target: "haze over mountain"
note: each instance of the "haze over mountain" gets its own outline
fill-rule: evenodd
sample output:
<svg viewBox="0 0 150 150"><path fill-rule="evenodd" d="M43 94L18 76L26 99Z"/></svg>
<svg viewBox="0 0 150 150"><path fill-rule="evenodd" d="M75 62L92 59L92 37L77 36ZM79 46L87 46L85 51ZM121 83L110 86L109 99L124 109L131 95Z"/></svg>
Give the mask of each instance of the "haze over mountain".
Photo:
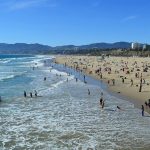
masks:
<svg viewBox="0 0 150 150"><path fill-rule="evenodd" d="M73 45L68 45L52 47L53 46L44 45L36 43L35 44L19 43L12 44L0 43L0 53L3 54L40 54L53 53L53 52L57 53L57 51L71 50L88 49L98 48L99 49L104 49L121 48L130 48L131 44L132 43L126 42L117 42L115 43L93 43L93 44L77 46Z"/></svg>

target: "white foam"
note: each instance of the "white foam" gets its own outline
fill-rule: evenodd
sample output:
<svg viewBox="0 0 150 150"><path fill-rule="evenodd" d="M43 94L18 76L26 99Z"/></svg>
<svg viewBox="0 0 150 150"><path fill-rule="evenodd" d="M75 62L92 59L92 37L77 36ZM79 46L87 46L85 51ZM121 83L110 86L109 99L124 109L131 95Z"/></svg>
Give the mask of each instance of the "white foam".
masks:
<svg viewBox="0 0 150 150"><path fill-rule="evenodd" d="M5 72L1 73L0 77L0 81L5 81L3 80L14 78L18 76L20 76L26 73L28 71L25 71L21 72Z"/></svg>
<svg viewBox="0 0 150 150"><path fill-rule="evenodd" d="M66 72L61 72L55 69L53 69L52 68L51 73L59 75L68 76Z"/></svg>

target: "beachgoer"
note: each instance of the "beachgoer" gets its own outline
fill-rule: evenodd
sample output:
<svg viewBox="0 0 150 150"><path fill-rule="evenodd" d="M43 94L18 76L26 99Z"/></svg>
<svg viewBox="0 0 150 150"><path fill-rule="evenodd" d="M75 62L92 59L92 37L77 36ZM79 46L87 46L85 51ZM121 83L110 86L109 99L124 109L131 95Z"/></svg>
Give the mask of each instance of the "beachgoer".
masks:
<svg viewBox="0 0 150 150"><path fill-rule="evenodd" d="M78 78L76 78L76 83L78 80Z"/></svg>
<svg viewBox="0 0 150 150"><path fill-rule="evenodd" d="M100 99L100 104L102 107L103 100L102 96Z"/></svg>
<svg viewBox="0 0 150 150"><path fill-rule="evenodd" d="M35 97L37 97L37 91L35 89Z"/></svg>
<svg viewBox="0 0 150 150"><path fill-rule="evenodd" d="M142 83L140 83L139 92L142 92Z"/></svg>
<svg viewBox="0 0 150 150"><path fill-rule="evenodd" d="M30 96L32 99L32 92L30 92Z"/></svg>
<svg viewBox="0 0 150 150"><path fill-rule="evenodd" d="M112 79L113 85L114 87L115 83L115 79Z"/></svg>
<svg viewBox="0 0 150 150"><path fill-rule="evenodd" d="M27 97L26 91L24 91L24 97Z"/></svg>
<svg viewBox="0 0 150 150"><path fill-rule="evenodd" d="M102 74L101 72L100 77L102 80Z"/></svg>
<svg viewBox="0 0 150 150"><path fill-rule="evenodd" d="M88 95L90 95L90 90L88 88Z"/></svg>
<svg viewBox="0 0 150 150"><path fill-rule="evenodd" d="M85 74L84 77L84 84L86 82L85 79Z"/></svg>
<svg viewBox="0 0 150 150"><path fill-rule="evenodd" d="M149 109L150 107L150 98L148 103Z"/></svg>
<svg viewBox="0 0 150 150"><path fill-rule="evenodd" d="M100 104L102 108L104 108L104 104L105 104L102 96L100 99Z"/></svg>
<svg viewBox="0 0 150 150"><path fill-rule="evenodd" d="M44 77L44 81L46 81L46 77Z"/></svg>
<svg viewBox="0 0 150 150"><path fill-rule="evenodd" d="M117 108L118 110L122 110L121 109L118 105Z"/></svg>
<svg viewBox="0 0 150 150"><path fill-rule="evenodd" d="M0 95L0 102L2 102L2 99Z"/></svg>
<svg viewBox="0 0 150 150"><path fill-rule="evenodd" d="M122 83L124 83L124 78L122 78Z"/></svg>
<svg viewBox="0 0 150 150"><path fill-rule="evenodd" d="M105 104L104 101L103 99L102 108L103 109Z"/></svg>
<svg viewBox="0 0 150 150"><path fill-rule="evenodd" d="M133 79L131 79L131 86L133 86Z"/></svg>
<svg viewBox="0 0 150 150"><path fill-rule="evenodd" d="M144 116L144 107L143 104L141 110L142 108L142 116Z"/></svg>

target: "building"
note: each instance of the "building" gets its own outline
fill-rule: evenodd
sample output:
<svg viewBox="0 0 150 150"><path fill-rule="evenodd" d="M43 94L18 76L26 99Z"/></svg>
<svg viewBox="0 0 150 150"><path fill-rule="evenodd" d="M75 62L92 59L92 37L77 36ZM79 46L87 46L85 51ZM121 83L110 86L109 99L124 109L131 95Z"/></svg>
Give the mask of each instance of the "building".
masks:
<svg viewBox="0 0 150 150"><path fill-rule="evenodd" d="M143 49L144 51L147 47L147 44L143 44L142 50Z"/></svg>

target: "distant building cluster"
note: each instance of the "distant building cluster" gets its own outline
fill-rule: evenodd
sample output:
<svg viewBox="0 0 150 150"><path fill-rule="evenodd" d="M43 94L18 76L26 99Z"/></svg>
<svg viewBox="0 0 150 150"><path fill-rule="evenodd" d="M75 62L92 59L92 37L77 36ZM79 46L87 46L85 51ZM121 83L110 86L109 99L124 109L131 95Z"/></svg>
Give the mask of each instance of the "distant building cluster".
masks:
<svg viewBox="0 0 150 150"><path fill-rule="evenodd" d="M141 49L145 50L147 48L147 44L143 44L135 42L133 43L131 43L131 49Z"/></svg>

